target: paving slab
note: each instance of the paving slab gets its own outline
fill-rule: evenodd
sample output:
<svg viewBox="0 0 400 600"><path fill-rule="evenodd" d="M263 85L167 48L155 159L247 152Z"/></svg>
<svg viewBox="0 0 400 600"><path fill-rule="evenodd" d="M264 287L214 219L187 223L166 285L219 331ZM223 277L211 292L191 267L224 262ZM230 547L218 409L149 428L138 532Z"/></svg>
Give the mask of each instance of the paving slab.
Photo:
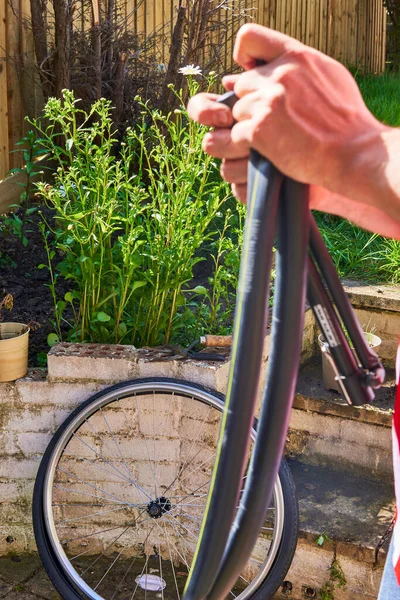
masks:
<svg viewBox="0 0 400 600"><path fill-rule="evenodd" d="M8 597L8 593L9 595L13 589L13 586L12 586L8 583L0 579L0 599Z"/></svg>
<svg viewBox="0 0 400 600"><path fill-rule="evenodd" d="M27 591L40 598L44 600L60 600L61 598L49 579L44 569L42 568L27 582L25 586Z"/></svg>
<svg viewBox="0 0 400 600"><path fill-rule="evenodd" d="M299 500L300 514L300 527L302 537L315 544L320 535L325 533L327 537L325 545L334 544L347 554L359 559L367 560L372 565L375 561L375 548L392 520L394 512L394 490L392 485L384 481L359 477L330 469L314 466L290 459L288 461L295 481Z"/></svg>
<svg viewBox="0 0 400 600"><path fill-rule="evenodd" d="M341 416L350 419L384 425L391 426L394 403L396 382L394 369L386 369L386 377L385 382L380 389L375 390L375 398L372 404L359 407L349 406L345 399L340 393L325 389L322 379L322 358L317 355L300 369L295 396L294 407Z"/></svg>
<svg viewBox="0 0 400 600"><path fill-rule="evenodd" d="M11 553L4 556L0 556L0 579L14 586L21 585L34 575L41 566L41 565L38 555L26 553L24 554L15 554Z"/></svg>
<svg viewBox="0 0 400 600"><path fill-rule="evenodd" d="M40 597L33 595L26 591L21 589L21 590L12 592L8 595L7 596L7 600L38 600L41 598Z"/></svg>
<svg viewBox="0 0 400 600"><path fill-rule="evenodd" d="M386 556L387 541L382 549L376 555L375 550L393 515L393 488L384 482L355 477L329 469L303 464L294 460L289 461L298 491L300 514L300 535L295 555L283 586L274 597L274 600L303 600L307 598L328 598L336 600L376 600ZM332 577L332 566L342 574L340 580ZM333 594L327 596L323 594L329 588ZM323 534L322 545L316 543Z"/></svg>

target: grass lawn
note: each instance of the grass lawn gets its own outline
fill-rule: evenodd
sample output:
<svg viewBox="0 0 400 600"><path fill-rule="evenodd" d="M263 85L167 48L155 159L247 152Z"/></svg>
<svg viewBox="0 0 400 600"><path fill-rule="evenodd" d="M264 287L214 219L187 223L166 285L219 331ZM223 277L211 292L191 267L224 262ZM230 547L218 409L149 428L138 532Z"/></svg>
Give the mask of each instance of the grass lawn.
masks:
<svg viewBox="0 0 400 600"><path fill-rule="evenodd" d="M391 240L367 232L340 218L316 212L316 217L319 227L339 273L340 277L352 277L371 282L381 282L400 283L400 241ZM372 75L356 75L356 79L366 104L376 118L390 126L400 126L400 73L386 73L380 76Z"/></svg>
<svg viewBox="0 0 400 600"><path fill-rule="evenodd" d="M388 73L378 76L374 75L360 76L356 76L356 80L359 86L365 102L372 113L381 121L390 126L400 126L400 72L395 73Z"/></svg>

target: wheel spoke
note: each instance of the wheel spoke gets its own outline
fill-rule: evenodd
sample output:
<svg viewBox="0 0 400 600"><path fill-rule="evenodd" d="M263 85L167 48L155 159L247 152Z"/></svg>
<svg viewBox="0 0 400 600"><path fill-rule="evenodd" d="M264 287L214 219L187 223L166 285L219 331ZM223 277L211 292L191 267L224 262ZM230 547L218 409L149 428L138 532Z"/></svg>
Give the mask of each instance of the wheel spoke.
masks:
<svg viewBox="0 0 400 600"><path fill-rule="evenodd" d="M178 600L180 600L180 595L176 577L175 569L172 557L169 541L169 539L167 535L165 521L163 521L164 530L165 538L167 542L168 550L170 559L171 567L173 575L175 586L177 592Z"/></svg>
<svg viewBox="0 0 400 600"><path fill-rule="evenodd" d="M101 488L82 479L74 474L59 467L57 467L57 471L61 472L67 475L68 476L73 478L87 486L92 488L103 493L117 501L121 500L114 495ZM128 503L130 507L133 504Z"/></svg>
<svg viewBox="0 0 400 600"><path fill-rule="evenodd" d="M43 493L45 528L55 550L55 558L60 569L89 600L104 596L104 600L139 599L149 600L155 595L149 592L151 573L157 573L168 587L159 589L160 600L181 600L184 581L190 569L202 523L216 450L215 430L219 422L222 405L207 392L175 388L173 383L162 382L159 387L134 382L94 396L95 405L88 403L60 431L46 468L49 476ZM282 517L282 501L274 494L273 506L268 508L268 517L259 532L260 542L228 596L248 600L251 596L245 588L255 582L254 590L260 590L276 555L276 540L281 540L281 528L277 533L276 524ZM179 412L166 415L167 402L175 397ZM163 441L172 439L171 452L163 450ZM183 435L183 429L176 429L179 417L188 434ZM241 488L247 477L246 469ZM175 455L175 446L180 449Z"/></svg>
<svg viewBox="0 0 400 600"><path fill-rule="evenodd" d="M188 452L188 457L186 461L183 465L173 481L172 482L167 488L164 493L166 493L171 489L173 485L180 476L189 463L188 463L190 455L190 452L194 445L198 440L202 431L202 429L199 429L196 436L194 440L193 440ZM191 458L192 462L204 448L200 447L196 454ZM211 409L209 406L207 415L207 417ZM203 428L204 428L205 419L204 421L203 419Z"/></svg>
<svg viewBox="0 0 400 600"><path fill-rule="evenodd" d="M133 485L143 494L150 499L150 497L144 489L140 487L132 476L128 478L118 469L109 461L78 436L75 434L72 435L80 441L96 454L103 461L111 466L113 470L114 470L121 475L123 479L127 481Z"/></svg>
<svg viewBox="0 0 400 600"><path fill-rule="evenodd" d="M108 429L111 435L118 452L129 475L131 479L131 481L137 488L140 491L146 496L150 499L151 497L142 487L137 484L135 479L124 458L120 449L119 445L116 440L113 434L106 418L104 414L104 411L100 407L100 411Z"/></svg>
<svg viewBox="0 0 400 600"><path fill-rule="evenodd" d="M154 457L154 461L152 461L147 443L147 438L144 432L143 432L142 425L140 417L140 412L137 399L137 396L135 395L136 406L138 415L139 428L142 433L143 433L144 439L145 446L148 459L152 469L154 477L154 487L155 497L158 497L157 487L157 483L155 467L155 455ZM154 455L155 453L155 439L154 441Z"/></svg>

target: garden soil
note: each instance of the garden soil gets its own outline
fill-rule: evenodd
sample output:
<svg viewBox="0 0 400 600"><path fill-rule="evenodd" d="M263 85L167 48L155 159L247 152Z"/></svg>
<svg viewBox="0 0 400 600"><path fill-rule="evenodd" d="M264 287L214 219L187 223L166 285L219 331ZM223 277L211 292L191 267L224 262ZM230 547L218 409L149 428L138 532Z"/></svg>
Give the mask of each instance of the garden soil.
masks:
<svg viewBox="0 0 400 600"><path fill-rule="evenodd" d="M40 220L39 215L35 214L29 217L25 234L28 242L25 247L15 234L8 231L3 231L0 237L0 299L10 292L14 299L14 306L12 311L2 310L2 320L25 323L36 321L40 326L37 330L30 333L29 354L29 367L43 366L44 356L38 358L38 354L48 352L47 335L55 331L51 320L53 316L53 301L51 293L47 285L50 281L48 269L38 269L39 264L48 264L41 233L38 227ZM56 285L61 299L68 290L68 283L59 278ZM48 220L52 221L52 212L43 208L43 212Z"/></svg>

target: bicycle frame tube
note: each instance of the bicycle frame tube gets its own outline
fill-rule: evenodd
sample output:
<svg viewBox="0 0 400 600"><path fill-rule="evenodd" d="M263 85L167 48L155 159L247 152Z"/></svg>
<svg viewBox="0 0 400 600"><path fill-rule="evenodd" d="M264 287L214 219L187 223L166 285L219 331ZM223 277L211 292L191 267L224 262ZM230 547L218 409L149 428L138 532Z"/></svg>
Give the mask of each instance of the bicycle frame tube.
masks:
<svg viewBox="0 0 400 600"><path fill-rule="evenodd" d="M270 260L275 230L275 218L282 177L268 161L251 150L248 182L248 214L239 285L227 399L220 435L216 462L201 531L183 600L219 600L227 595L246 562L265 518L283 449L300 358L306 281L308 271L308 298L329 346L334 365L348 402L358 405L371 401L374 396L371 385L379 386L383 379L383 368L376 356L368 347L338 278L331 260L308 210L308 187L287 179L283 179L283 193L279 201L279 222L277 278L273 317L271 353L258 432L239 509L234 520L244 468L243 459L246 453L258 385L267 308ZM322 281L323 276L361 360L361 368L347 342L341 324ZM237 99L233 92L223 95L219 100L232 108ZM308 243L319 270L307 253Z"/></svg>
<svg viewBox="0 0 400 600"><path fill-rule="evenodd" d="M360 376L360 372L353 353L350 348L339 322L336 314L330 302L326 291L320 279L316 267L310 258L308 270L309 273L307 297L322 332L329 346L330 352L337 369L338 379L344 392L345 397L349 404L360 405L373 401L374 396L372 389L362 384Z"/></svg>
<svg viewBox="0 0 400 600"><path fill-rule="evenodd" d="M216 600L226 597L245 566L265 520L284 447L300 361L307 274L308 229L310 216L308 208L308 187L289 179L285 179L278 209L279 219L274 309L272 321L271 350L268 361L268 370L256 440L247 475L245 488L233 526L221 567L216 581L208 596L208 600Z"/></svg>
<svg viewBox="0 0 400 600"><path fill-rule="evenodd" d="M367 342L360 325L355 315L348 298L344 291L329 253L326 248L320 233L314 219L312 217L310 228L310 249L323 278L324 279L341 318L346 328L362 367L369 372L365 374L365 384L369 384L373 387L378 387L384 382L385 372L383 366L377 355L370 347Z"/></svg>
<svg viewBox="0 0 400 600"><path fill-rule="evenodd" d="M249 187L248 210L238 290L233 339L231 368L229 374L226 401L216 459L199 539L185 591L185 600L200 600L206 597L214 582L222 559L236 510L245 463L258 389L265 335L273 241L275 232L278 200L282 179L281 174L256 152L252 151L249 164ZM214 492L219 489L225 490L223 495Z"/></svg>

